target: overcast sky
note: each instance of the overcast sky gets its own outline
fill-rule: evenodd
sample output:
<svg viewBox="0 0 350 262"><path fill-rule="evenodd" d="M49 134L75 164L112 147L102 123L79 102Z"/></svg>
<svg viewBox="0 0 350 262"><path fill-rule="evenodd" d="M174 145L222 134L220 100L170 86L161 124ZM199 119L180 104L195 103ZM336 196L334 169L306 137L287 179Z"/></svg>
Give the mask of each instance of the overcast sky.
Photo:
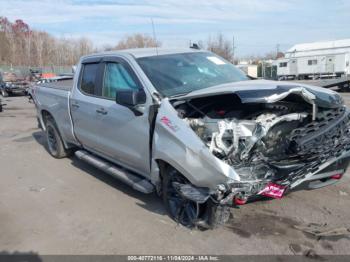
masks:
<svg viewBox="0 0 350 262"><path fill-rule="evenodd" d="M157 37L166 47L186 47L190 41L205 40L211 35L221 32L231 39L234 34L236 41L236 53L240 56L262 54L276 49L278 43L282 52L297 43L350 38L350 0L226 0L103 0L99 1L95 0L0 0L0 16L7 16L11 21L21 18L35 29L44 30L56 36L73 37L87 36L98 46L109 44L115 45L120 38L128 34L139 32L152 35L151 17L154 21Z"/></svg>

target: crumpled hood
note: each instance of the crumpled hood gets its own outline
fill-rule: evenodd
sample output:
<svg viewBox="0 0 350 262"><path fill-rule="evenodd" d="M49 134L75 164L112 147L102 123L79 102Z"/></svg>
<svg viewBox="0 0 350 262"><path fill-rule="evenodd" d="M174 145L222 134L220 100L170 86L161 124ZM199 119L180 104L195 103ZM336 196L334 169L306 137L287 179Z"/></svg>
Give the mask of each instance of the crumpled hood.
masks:
<svg viewBox="0 0 350 262"><path fill-rule="evenodd" d="M291 82L285 82L262 80L253 80L249 81L244 81L231 83L215 86L200 90L195 91L183 96L176 97L176 99L189 99L210 96L234 93L238 95L243 103L265 103L269 102L269 97L279 95L287 94L292 90L300 90L301 92L304 90L308 93L312 93L315 97L314 99L316 104L321 107L328 108L335 108L341 106L343 103L341 96L337 93L331 90L320 87L303 84L299 84Z"/></svg>

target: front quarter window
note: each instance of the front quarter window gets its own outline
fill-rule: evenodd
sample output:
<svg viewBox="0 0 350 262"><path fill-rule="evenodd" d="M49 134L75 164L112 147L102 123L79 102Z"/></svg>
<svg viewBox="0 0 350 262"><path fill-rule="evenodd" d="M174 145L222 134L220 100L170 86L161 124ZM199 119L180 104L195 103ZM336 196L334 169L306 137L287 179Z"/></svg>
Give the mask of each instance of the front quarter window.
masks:
<svg viewBox="0 0 350 262"><path fill-rule="evenodd" d="M123 64L119 63L107 63L105 67L105 72L103 84L103 97L113 99L115 99L118 92L118 90L128 90L132 89L135 90L139 89L138 85L136 84L131 75L130 72Z"/></svg>
<svg viewBox="0 0 350 262"><path fill-rule="evenodd" d="M187 93L217 85L233 82L242 81L247 79L243 72L236 68L234 65L220 57L208 52L196 52L192 53L174 54L139 58L138 62L141 67L156 89L165 96L170 96Z"/></svg>

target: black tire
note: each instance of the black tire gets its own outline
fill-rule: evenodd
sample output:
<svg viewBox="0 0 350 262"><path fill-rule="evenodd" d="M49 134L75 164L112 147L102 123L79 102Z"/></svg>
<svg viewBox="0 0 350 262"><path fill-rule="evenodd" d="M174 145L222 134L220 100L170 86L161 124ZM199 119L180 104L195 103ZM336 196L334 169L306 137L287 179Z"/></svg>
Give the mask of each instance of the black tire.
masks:
<svg viewBox="0 0 350 262"><path fill-rule="evenodd" d="M170 166L164 166L161 168L162 178L162 186L161 193L162 199L170 217L183 226L190 228L197 228L202 230L213 229L220 225L224 225L230 218L230 206L218 206L210 197L204 204L199 204L193 201L184 198L178 193L173 185L173 182L177 182L181 184L191 184L188 180L175 169ZM174 197L173 201L170 200Z"/></svg>
<svg viewBox="0 0 350 262"><path fill-rule="evenodd" d="M70 155L70 150L65 149L63 142L55 123L52 119L48 119L46 123L46 129L47 147L50 154L55 158L60 159L66 157Z"/></svg>
<svg viewBox="0 0 350 262"><path fill-rule="evenodd" d="M183 198L177 191L173 184L175 182L182 184L191 184L188 180L175 169L170 166L165 166L167 167L162 168L162 199L170 217L183 226L190 228L197 228L202 230L211 229L215 227L216 223L214 215L217 208L210 200L203 204L199 204L193 201Z"/></svg>
<svg viewBox="0 0 350 262"><path fill-rule="evenodd" d="M174 186L172 182L177 182L183 184L189 183L189 181L184 177L175 169L169 166L166 166L162 175L162 199L170 217L180 224L187 227L192 228L196 226L196 222L199 220L200 214L200 205L197 203L184 198L180 195Z"/></svg>
<svg viewBox="0 0 350 262"><path fill-rule="evenodd" d="M1 95L4 97L8 97L9 96L8 92L4 89L1 90Z"/></svg>

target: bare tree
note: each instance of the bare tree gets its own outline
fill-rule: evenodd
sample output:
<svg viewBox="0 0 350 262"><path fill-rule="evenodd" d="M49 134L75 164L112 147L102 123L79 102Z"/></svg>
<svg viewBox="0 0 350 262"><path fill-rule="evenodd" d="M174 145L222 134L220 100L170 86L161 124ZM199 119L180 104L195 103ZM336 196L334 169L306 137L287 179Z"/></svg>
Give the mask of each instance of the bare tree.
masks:
<svg viewBox="0 0 350 262"><path fill-rule="evenodd" d="M153 38L149 36L144 34L137 33L126 37L119 41L115 49L119 49L138 48L157 47L161 47L161 42L157 41Z"/></svg>
<svg viewBox="0 0 350 262"><path fill-rule="evenodd" d="M5 63L11 59L11 56L10 49L11 51L10 42L8 38L5 34L4 32L0 32L0 63Z"/></svg>
<svg viewBox="0 0 350 262"><path fill-rule="evenodd" d="M222 33L219 33L214 37L209 36L207 43L207 49L212 52L224 58L229 61L233 62L233 46L232 42L226 39Z"/></svg>
<svg viewBox="0 0 350 262"><path fill-rule="evenodd" d="M0 62L5 65L24 66L33 66L72 65L76 64L81 56L85 55L97 50L88 38L73 39L59 38L54 37L46 32L33 30L24 21L19 19L14 22L10 22L6 17L0 17ZM105 46L103 50L110 50L132 48L155 47L161 46L161 43L148 35L138 33L126 37L119 41L117 46Z"/></svg>

